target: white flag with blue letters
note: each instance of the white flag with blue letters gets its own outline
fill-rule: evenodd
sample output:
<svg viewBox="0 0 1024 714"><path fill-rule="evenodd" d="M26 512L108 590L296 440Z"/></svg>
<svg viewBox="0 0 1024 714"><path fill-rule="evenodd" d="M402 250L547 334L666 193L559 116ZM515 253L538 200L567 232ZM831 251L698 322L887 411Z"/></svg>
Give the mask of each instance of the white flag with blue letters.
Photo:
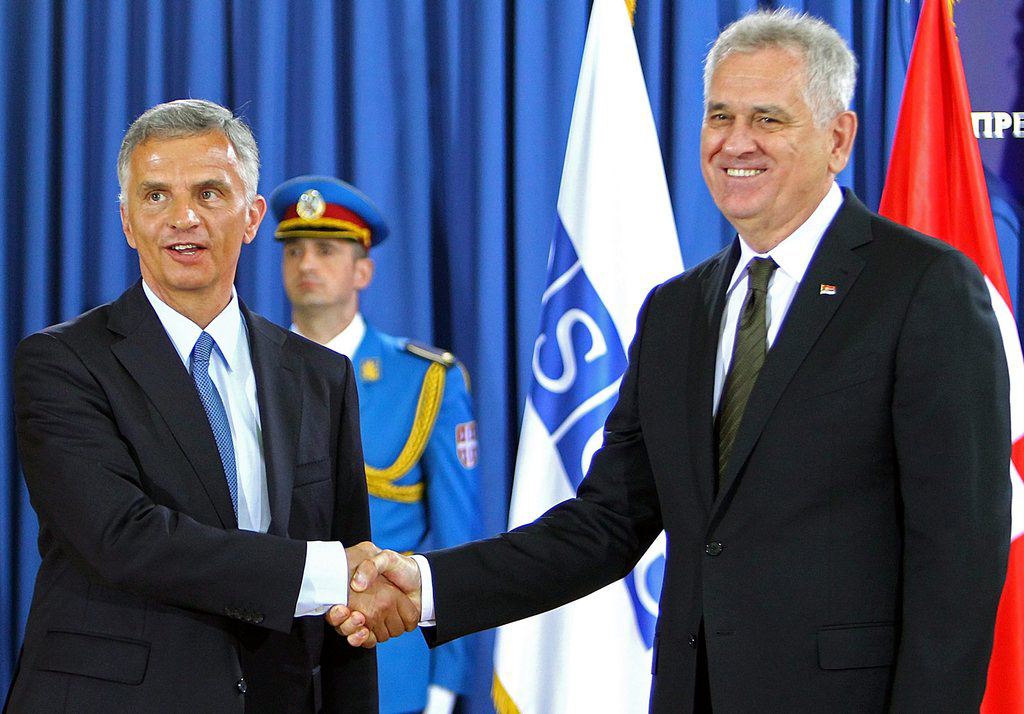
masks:
<svg viewBox="0 0 1024 714"><path fill-rule="evenodd" d="M557 502L573 497L602 439L603 424L613 405L626 363L626 350L633 337L637 312L650 289L683 269L658 141L625 0L595 0L591 12L560 186L557 227L549 256L547 288L542 298L541 328L533 353L533 381L524 413L508 527L529 523ZM587 597L546 614L503 627L498 634L495 655L494 700L500 714L646 712L649 692L651 649L664 563L664 534L628 577Z"/></svg>

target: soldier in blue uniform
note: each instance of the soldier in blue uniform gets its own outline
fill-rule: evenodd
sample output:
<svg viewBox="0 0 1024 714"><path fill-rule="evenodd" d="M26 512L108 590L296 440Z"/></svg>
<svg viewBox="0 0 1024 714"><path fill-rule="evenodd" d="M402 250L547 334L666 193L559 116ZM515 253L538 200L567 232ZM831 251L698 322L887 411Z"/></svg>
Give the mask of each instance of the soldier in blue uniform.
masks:
<svg viewBox="0 0 1024 714"><path fill-rule="evenodd" d="M386 237L388 229L378 210L368 198L349 184L330 177L301 176L282 183L271 196L271 207L278 224L274 237L284 242L283 279L292 307L293 331L348 356L355 365L359 394L361 427L374 543L403 553L453 545L472 540L478 519L477 478L478 447L465 370L450 352L382 333L366 322L359 310L359 293L370 285L375 267L367 251ZM451 713L458 693L467 691L470 653L464 641L453 642L430 652L421 637L405 637L390 640L377 648L381 714L427 711L431 714Z"/></svg>

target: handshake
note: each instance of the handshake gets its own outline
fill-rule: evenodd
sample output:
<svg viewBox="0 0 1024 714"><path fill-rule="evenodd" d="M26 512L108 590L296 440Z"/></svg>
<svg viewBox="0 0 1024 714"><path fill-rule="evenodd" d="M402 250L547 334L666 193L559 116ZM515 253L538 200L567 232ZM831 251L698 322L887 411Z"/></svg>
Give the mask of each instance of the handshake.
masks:
<svg viewBox="0 0 1024 714"><path fill-rule="evenodd" d="M368 541L346 549L349 567L349 599L347 605L334 605L324 617L338 634L346 637L350 645L371 648L377 644L415 629L421 618L421 581L419 567L415 560L390 550L381 550Z"/></svg>

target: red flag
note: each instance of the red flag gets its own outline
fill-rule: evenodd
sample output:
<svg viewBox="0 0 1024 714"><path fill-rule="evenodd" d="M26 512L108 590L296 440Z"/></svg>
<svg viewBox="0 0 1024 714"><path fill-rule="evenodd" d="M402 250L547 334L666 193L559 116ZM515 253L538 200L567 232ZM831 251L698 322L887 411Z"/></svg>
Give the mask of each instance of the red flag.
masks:
<svg viewBox="0 0 1024 714"><path fill-rule="evenodd" d="M1012 543L1006 583L997 615L995 639L982 713L989 714L1024 712L1024 538L1020 537L1024 527L1020 517L1024 504L1024 483L1021 479L1024 458L1024 405L1020 392L1024 378L1024 361L1000 254L978 146L971 123L969 97L952 16L952 4L947 0L924 0L911 55L880 213L898 222L948 242L973 259L987 279L1006 351L1011 383L1011 431L1014 442L1009 472L1013 493Z"/></svg>

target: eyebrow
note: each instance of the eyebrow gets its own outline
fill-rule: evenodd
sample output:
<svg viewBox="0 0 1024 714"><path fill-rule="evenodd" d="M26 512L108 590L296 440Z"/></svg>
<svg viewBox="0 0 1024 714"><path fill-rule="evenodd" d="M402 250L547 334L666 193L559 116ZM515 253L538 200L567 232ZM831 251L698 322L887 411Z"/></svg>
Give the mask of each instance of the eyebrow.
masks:
<svg viewBox="0 0 1024 714"><path fill-rule="evenodd" d="M789 112L780 105L756 105L751 108L750 114L766 114L787 117L791 116ZM712 101L707 104L706 113L730 109L729 103L722 101Z"/></svg>
<svg viewBox="0 0 1024 714"><path fill-rule="evenodd" d="M192 188L200 190L208 188L214 188L228 193L231 189L230 184L220 179L214 178L210 178L199 181ZM165 182L148 180L150 181L143 181L139 186L139 193L144 194L153 191L166 191L170 185Z"/></svg>
<svg viewBox="0 0 1024 714"><path fill-rule="evenodd" d="M763 105L761 106L754 106L752 109L752 113L757 114L767 114L783 116L789 116L789 112L782 107L777 105Z"/></svg>
<svg viewBox="0 0 1024 714"><path fill-rule="evenodd" d="M140 194L145 194L154 191L159 191L166 190L167 184L163 182L153 181L144 181L139 185L138 190Z"/></svg>
<svg viewBox="0 0 1024 714"><path fill-rule="evenodd" d="M194 187L200 190L210 188L214 188L228 194L231 190L230 184L220 179L211 178L198 182Z"/></svg>

